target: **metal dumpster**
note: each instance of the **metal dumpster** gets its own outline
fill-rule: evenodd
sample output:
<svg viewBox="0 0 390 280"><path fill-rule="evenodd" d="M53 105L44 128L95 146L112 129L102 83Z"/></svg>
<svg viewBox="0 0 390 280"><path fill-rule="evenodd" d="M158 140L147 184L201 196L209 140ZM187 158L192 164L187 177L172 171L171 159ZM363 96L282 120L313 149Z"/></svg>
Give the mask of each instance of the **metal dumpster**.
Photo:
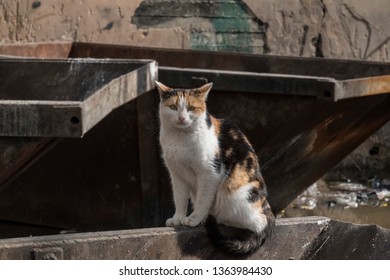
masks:
<svg viewBox="0 0 390 280"><path fill-rule="evenodd" d="M156 63L150 60L76 59L50 60L31 59L0 59L0 144L1 154L0 189L2 200L0 208L0 232L2 237L57 232L64 230L73 230L80 221L77 213L71 223L66 220L72 218L74 209L81 207L85 210L88 205L88 200L84 195L88 192L88 188L83 186L91 180L86 169L88 164L79 158L86 157L87 161L93 159L82 151L74 152L78 144L84 144L83 137L116 108L133 101L139 96L153 89L156 72ZM17 182L42 159L65 143L71 143L75 138L76 145L71 144L72 148L64 152L71 157L55 153L59 164L51 167L41 165L40 169L44 174L35 174L32 182ZM119 127L131 125L132 132L137 135L136 126L133 121L136 117L130 106L128 123L119 123ZM113 177L121 169L109 171L115 158L106 162L107 170L100 173L106 177ZM105 147L100 152L94 151L94 156L100 158L99 153L106 153L110 147L121 153L120 147L102 142ZM138 141L131 135L120 136L121 140L138 146ZM138 176L137 171L133 171L131 166L125 165L127 170L123 170L123 176L130 180L135 180L127 177L129 172L134 172L134 178ZM82 177L80 184L63 181L64 176L75 182ZM88 144L89 148L83 147L82 150L95 149L95 144ZM114 125L110 124L108 135L114 130ZM129 161L133 166L137 166L139 161ZM134 156L129 148L129 159ZM99 195L104 196L97 188ZM68 167L60 167L63 163ZM66 188L60 181L67 184ZM99 136L98 141L104 140Z"/></svg>
<svg viewBox="0 0 390 280"><path fill-rule="evenodd" d="M300 193L390 119L390 64L355 61L282 57L240 54L154 49L79 43L61 44L26 45L2 48L5 55L24 55L38 57L144 59L152 59L158 62L158 78L169 86L188 87L203 83L207 80L214 82L214 89L209 99L209 110L213 115L234 119L248 136L257 151L264 176L269 190L270 202L275 212L280 211ZM64 138L62 134L48 137L31 138L8 136L1 137L4 148L14 146L11 160L7 160L4 153L0 162L8 162L0 176L0 224L2 237L9 237L51 233L96 231L161 226L172 213L173 207L167 172L161 162L158 141L158 96L154 90L151 75L142 93L135 98L124 100L120 106L97 123L80 138ZM19 147L18 141L28 141L28 148ZM66 119L72 124L72 115Z"/></svg>
<svg viewBox="0 0 390 280"><path fill-rule="evenodd" d="M351 152L361 143L390 119L389 101L390 83L390 63L314 58L302 58L247 54L158 49L75 43L69 46L69 57L151 58L159 62L159 76L161 81L173 86L186 87L192 80L194 85L204 82L204 78L214 82L214 94L210 95L209 103L210 111L220 117L228 117L236 120L248 135L257 150L270 193L270 202L275 212L282 210L295 197Z"/></svg>

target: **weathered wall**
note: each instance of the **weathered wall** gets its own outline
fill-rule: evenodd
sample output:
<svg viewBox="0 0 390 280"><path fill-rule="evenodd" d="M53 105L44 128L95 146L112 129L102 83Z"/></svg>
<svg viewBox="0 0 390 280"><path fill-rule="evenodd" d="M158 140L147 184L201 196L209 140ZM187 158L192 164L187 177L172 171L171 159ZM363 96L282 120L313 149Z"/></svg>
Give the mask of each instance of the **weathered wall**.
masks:
<svg viewBox="0 0 390 280"><path fill-rule="evenodd" d="M366 1L362 0L320 0L316 1L306 0L297 1L293 0L284 1L256 0L244 0L248 5L262 21L268 23L267 39L272 53L285 55L329 57L381 60L389 60L389 52L387 48L390 37L390 29L386 22L390 17L390 2L385 0Z"/></svg>
<svg viewBox="0 0 390 280"><path fill-rule="evenodd" d="M74 1L55 0L49 1L1 0L0 5L0 43L20 42L29 42L61 40L167 47L239 51L283 55L333 57L378 60L390 60L388 48L390 33L390 27L387 23L390 16L390 3L386 0L287 0L283 1L261 0L134 0L82 0Z"/></svg>

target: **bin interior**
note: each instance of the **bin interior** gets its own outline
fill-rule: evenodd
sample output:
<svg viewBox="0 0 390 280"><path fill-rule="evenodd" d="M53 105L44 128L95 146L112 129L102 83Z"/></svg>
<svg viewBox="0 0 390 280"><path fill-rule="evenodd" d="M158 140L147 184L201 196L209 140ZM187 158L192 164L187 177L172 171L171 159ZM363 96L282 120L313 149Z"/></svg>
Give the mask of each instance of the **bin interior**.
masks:
<svg viewBox="0 0 390 280"><path fill-rule="evenodd" d="M143 66L146 62L141 63L140 61L132 62L133 61L84 59L47 60L25 59L0 59L0 100L41 101L82 101L86 99L99 89L114 79L133 71Z"/></svg>

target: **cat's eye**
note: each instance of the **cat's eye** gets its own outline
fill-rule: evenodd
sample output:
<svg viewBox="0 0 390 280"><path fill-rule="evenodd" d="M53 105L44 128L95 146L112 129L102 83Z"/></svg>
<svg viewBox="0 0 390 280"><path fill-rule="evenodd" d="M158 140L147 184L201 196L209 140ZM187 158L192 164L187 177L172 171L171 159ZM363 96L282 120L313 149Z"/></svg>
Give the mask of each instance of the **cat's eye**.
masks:
<svg viewBox="0 0 390 280"><path fill-rule="evenodd" d="M169 108L173 110L177 110L177 106L175 105L170 105Z"/></svg>
<svg viewBox="0 0 390 280"><path fill-rule="evenodd" d="M195 107L194 106L190 106L186 109L189 111L194 111L195 109Z"/></svg>

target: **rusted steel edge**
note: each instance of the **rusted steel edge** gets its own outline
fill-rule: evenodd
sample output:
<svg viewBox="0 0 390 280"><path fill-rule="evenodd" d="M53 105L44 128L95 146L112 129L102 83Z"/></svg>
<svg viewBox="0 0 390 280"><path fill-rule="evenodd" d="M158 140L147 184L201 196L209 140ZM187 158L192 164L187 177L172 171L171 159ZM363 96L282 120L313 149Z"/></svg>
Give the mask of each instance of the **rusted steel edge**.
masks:
<svg viewBox="0 0 390 280"><path fill-rule="evenodd" d="M296 75L261 73L237 71L215 70L184 68L167 67L159 67L159 77L162 82L177 87L189 87L190 80L207 80L214 83L213 90L255 93L261 93L285 95L291 95L310 96L322 98L333 98L337 81L333 78Z"/></svg>
<svg viewBox="0 0 390 280"><path fill-rule="evenodd" d="M23 117L24 121L2 118L0 125L0 136L35 137L81 137L112 111L125 103L130 101L140 95L153 89L155 86L154 82L157 76L157 62L150 60L145 60L145 65L140 67L135 70L112 80L104 86L99 89L87 99L83 101L52 101L20 100L0 100L0 109L3 113L3 116L19 116ZM44 127L39 124L38 119L46 119ZM115 60L115 62L121 62L126 63L126 60ZM13 123L13 126L7 126L6 123ZM46 116L46 118L40 118L40 116Z"/></svg>
<svg viewBox="0 0 390 280"><path fill-rule="evenodd" d="M42 258L50 258L42 253L59 253L59 258L70 259L227 259L231 258L216 251L210 243L203 227L192 228L181 227L177 228L151 228L128 230L69 234L9 239L0 240L0 259L27 259L38 258L37 253ZM317 238L329 224L330 219L321 217L277 219L275 233L250 259L302 259L307 255L307 251L313 250L312 245L316 243Z"/></svg>
<svg viewBox="0 0 390 280"><path fill-rule="evenodd" d="M0 47L0 51L1 57L26 57L57 58L61 58L68 57L72 48L73 44L71 41L67 42L62 41L60 42L48 42L30 43L23 43L1 44Z"/></svg>
<svg viewBox="0 0 390 280"><path fill-rule="evenodd" d="M335 101L342 99L360 97L382 94L390 94L390 75L385 75L383 76L377 76L369 77L354 79L350 79L341 81L337 81L336 90L334 97Z"/></svg>
<svg viewBox="0 0 390 280"><path fill-rule="evenodd" d="M134 71L128 73L113 80L93 94L83 102L82 111L83 125L82 134L84 134L97 124L102 119L115 109L143 94L154 89L158 73L157 70L157 62L149 60L149 62L143 66L138 68Z"/></svg>
<svg viewBox="0 0 390 280"><path fill-rule="evenodd" d="M344 77L351 74L367 76L367 73L389 73L390 69L390 64L385 62L380 62L340 59L285 56L257 54L208 51L200 50L178 49L139 47L124 45L102 44L79 42L74 42L70 54L71 57L103 57L136 58L147 58L156 60L163 66L230 70L248 71L260 73L278 73L291 74L310 75L315 72L317 76L328 77ZM350 69L355 69L357 73L351 73Z"/></svg>
<svg viewBox="0 0 390 280"><path fill-rule="evenodd" d="M356 79L351 79L339 81L333 78L312 76L277 74L261 73L237 71L213 70L169 67L159 67L160 79L165 83L174 85L177 87L188 87L190 81L206 80L214 82L214 90L229 91L290 95L311 96L321 99L334 101L349 98L390 93L390 75L369 77Z"/></svg>

